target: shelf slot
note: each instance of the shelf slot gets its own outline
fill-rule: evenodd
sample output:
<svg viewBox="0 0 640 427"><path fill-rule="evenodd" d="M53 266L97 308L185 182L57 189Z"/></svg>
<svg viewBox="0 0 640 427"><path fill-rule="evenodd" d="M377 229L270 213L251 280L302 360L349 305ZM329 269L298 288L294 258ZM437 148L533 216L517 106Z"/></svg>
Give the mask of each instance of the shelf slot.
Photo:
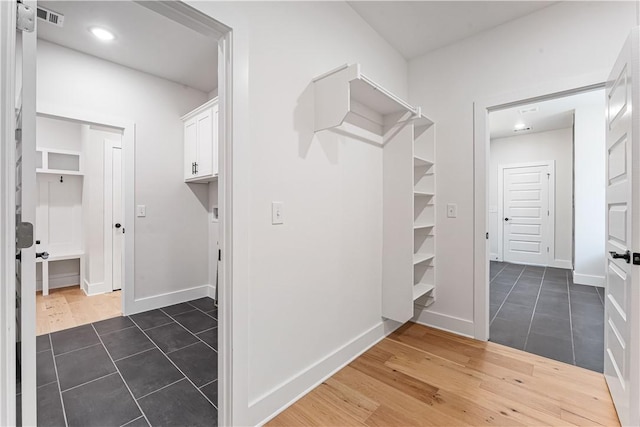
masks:
<svg viewBox="0 0 640 427"><path fill-rule="evenodd" d="M419 253L413 255L413 261L414 265L416 265L433 259L436 256L433 254L427 254Z"/></svg>
<svg viewBox="0 0 640 427"><path fill-rule="evenodd" d="M424 158L417 156L414 155L414 167L428 167L426 168L433 166L433 162Z"/></svg>
<svg viewBox="0 0 640 427"><path fill-rule="evenodd" d="M414 301L423 296L431 292L435 289L435 286L431 284L419 283L414 285L413 290L413 299Z"/></svg>

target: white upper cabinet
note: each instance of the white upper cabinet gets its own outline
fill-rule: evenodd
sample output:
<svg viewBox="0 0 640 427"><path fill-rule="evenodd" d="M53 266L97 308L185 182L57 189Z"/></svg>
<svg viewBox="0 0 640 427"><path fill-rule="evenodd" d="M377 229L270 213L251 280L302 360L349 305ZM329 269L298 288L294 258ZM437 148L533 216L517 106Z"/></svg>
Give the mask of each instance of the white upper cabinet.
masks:
<svg viewBox="0 0 640 427"><path fill-rule="evenodd" d="M218 99L214 98L201 106L182 117L184 125L184 172L185 182L206 182L217 179L218 175Z"/></svg>

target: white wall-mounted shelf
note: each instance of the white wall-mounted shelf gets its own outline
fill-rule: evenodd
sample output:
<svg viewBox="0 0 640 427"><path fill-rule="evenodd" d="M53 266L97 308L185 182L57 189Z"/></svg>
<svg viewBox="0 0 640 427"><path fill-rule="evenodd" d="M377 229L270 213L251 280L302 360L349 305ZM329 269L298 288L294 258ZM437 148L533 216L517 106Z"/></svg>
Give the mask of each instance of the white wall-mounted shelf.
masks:
<svg viewBox="0 0 640 427"><path fill-rule="evenodd" d="M68 175L80 176L84 175L82 166L82 156L81 152L77 151L43 148L38 147L36 150L36 172L43 174Z"/></svg>
<svg viewBox="0 0 640 427"><path fill-rule="evenodd" d="M423 296L431 292L435 289L435 285L431 284L419 283L414 285L413 290L413 299L414 301Z"/></svg>
<svg viewBox="0 0 640 427"><path fill-rule="evenodd" d="M433 122L422 115L420 107L414 107L362 74L359 64L343 66L322 75L313 80L315 109L314 132L329 130L344 135L355 141L359 140L379 145L382 150L382 209L383 227L382 250L382 316L403 323L414 317L416 307L425 298L433 300L435 287L435 214L434 155L433 144L429 145L433 135Z"/></svg>
<svg viewBox="0 0 640 427"><path fill-rule="evenodd" d="M352 64L339 67L314 79L315 115L314 132L330 129L368 140L381 145L385 144L388 139L389 133L400 124L413 123L413 120L421 116L421 111L419 107L413 107L409 104L361 73L360 64Z"/></svg>

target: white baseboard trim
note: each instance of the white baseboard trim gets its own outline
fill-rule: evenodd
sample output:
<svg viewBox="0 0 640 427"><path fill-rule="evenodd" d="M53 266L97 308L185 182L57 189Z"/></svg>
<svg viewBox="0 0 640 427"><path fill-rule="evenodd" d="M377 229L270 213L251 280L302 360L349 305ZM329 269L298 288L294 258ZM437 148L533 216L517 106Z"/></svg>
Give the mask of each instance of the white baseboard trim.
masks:
<svg viewBox="0 0 640 427"><path fill-rule="evenodd" d="M216 295L215 296L216 287L213 285L207 285L208 287L207 292L207 296L210 298L215 299Z"/></svg>
<svg viewBox="0 0 640 427"><path fill-rule="evenodd" d="M500 258L497 253L490 253L490 260L495 261L500 261Z"/></svg>
<svg viewBox="0 0 640 427"><path fill-rule="evenodd" d="M573 268L572 262L569 260L559 260L555 259L557 260L553 260L549 263L549 267L559 268L564 269L568 269L572 270Z"/></svg>
<svg viewBox="0 0 640 427"><path fill-rule="evenodd" d="M49 280L49 289L54 289L73 286L78 286L80 282L80 278L79 274L63 274L59 275L50 275ZM36 290L41 291L42 289L42 280L36 280Z"/></svg>
<svg viewBox="0 0 640 427"><path fill-rule="evenodd" d="M103 282L90 283L85 280L86 284L86 288L85 293L89 296L97 295L106 293L112 291L111 287L109 286Z"/></svg>
<svg viewBox="0 0 640 427"><path fill-rule="evenodd" d="M464 336L474 338L474 325L473 321L463 319L427 310L422 310L418 311L416 308L414 318L411 320L416 323Z"/></svg>
<svg viewBox="0 0 640 427"><path fill-rule="evenodd" d="M605 287L605 276L600 276L584 274L576 273L574 270L573 275L573 282L577 284L587 285L601 287Z"/></svg>
<svg viewBox="0 0 640 427"><path fill-rule="evenodd" d="M252 425L263 425L275 417L320 384L380 341L385 337L401 326L401 324L390 320L385 320L371 328L352 340L265 394L253 400L249 405L253 420Z"/></svg>
<svg viewBox="0 0 640 427"><path fill-rule="evenodd" d="M213 288L210 284L205 284L199 286L158 295L134 300L129 314L134 314L146 311L164 307L196 299L210 296Z"/></svg>

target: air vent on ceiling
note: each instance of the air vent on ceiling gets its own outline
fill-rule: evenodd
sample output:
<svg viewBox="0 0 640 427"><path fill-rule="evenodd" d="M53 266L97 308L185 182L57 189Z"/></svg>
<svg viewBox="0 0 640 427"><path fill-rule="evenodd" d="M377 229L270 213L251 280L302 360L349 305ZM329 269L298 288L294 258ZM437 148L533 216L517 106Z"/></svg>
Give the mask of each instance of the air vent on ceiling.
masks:
<svg viewBox="0 0 640 427"><path fill-rule="evenodd" d="M518 110L520 114L524 114L536 112L538 111L538 107L536 106L532 106L534 107L525 107L519 110Z"/></svg>
<svg viewBox="0 0 640 427"><path fill-rule="evenodd" d="M515 132L513 133L518 133L530 131L533 128L529 126L525 126L527 127L524 127L512 130Z"/></svg>
<svg viewBox="0 0 640 427"><path fill-rule="evenodd" d="M38 6L37 11L37 16L39 19L59 27L63 27L64 21L64 15Z"/></svg>

